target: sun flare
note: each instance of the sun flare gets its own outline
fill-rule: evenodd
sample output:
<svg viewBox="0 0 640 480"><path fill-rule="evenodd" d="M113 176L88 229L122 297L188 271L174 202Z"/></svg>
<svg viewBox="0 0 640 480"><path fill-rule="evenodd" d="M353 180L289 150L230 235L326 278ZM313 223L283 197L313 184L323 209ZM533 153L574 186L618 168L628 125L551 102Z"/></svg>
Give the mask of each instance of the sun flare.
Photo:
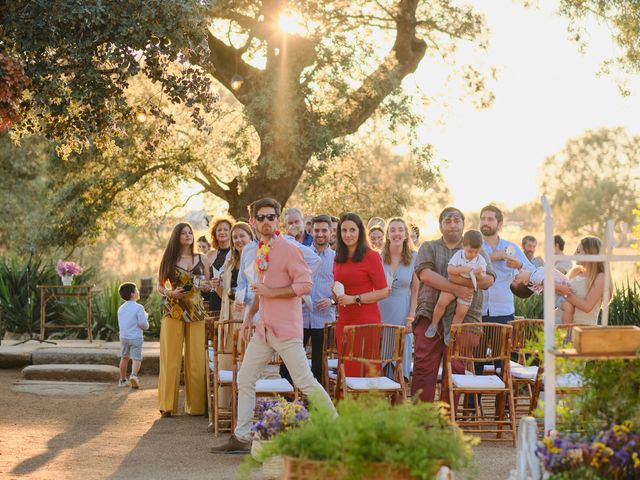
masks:
<svg viewBox="0 0 640 480"><path fill-rule="evenodd" d="M296 12L288 11L288 12L279 14L279 27L281 31L286 33L293 34L303 34L307 31L304 20L302 16Z"/></svg>

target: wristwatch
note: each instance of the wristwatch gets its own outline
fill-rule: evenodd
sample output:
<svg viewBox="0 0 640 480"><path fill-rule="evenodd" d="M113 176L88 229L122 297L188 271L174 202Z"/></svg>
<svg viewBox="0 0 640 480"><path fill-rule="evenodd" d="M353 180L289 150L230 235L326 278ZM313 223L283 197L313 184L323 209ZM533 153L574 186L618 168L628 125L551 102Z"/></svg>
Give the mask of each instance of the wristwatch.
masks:
<svg viewBox="0 0 640 480"><path fill-rule="evenodd" d="M355 303L359 306L363 305L362 304L361 297L360 295L356 295L355 298Z"/></svg>
<svg viewBox="0 0 640 480"><path fill-rule="evenodd" d="M336 306L337 304L336 300L332 298L330 300L332 306Z"/></svg>

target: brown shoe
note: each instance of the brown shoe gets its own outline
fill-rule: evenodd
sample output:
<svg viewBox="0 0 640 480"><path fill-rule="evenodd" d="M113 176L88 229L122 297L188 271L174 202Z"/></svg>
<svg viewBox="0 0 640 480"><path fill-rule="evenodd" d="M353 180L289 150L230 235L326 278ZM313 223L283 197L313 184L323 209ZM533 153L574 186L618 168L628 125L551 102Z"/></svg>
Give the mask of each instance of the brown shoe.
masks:
<svg viewBox="0 0 640 480"><path fill-rule="evenodd" d="M173 416L171 411L160 410L160 413L161 417L165 418Z"/></svg>
<svg viewBox="0 0 640 480"><path fill-rule="evenodd" d="M228 440L226 444L220 446L211 448L211 453L218 454L245 454L250 451L251 443L250 441L242 441L237 438L232 434Z"/></svg>

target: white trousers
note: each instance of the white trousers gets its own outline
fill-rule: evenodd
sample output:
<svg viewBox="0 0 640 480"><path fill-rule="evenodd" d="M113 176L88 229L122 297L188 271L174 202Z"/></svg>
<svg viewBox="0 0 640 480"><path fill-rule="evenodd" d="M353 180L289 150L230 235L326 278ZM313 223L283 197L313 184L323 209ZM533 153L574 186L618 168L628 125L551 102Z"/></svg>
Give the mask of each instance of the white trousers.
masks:
<svg viewBox="0 0 640 480"><path fill-rule="evenodd" d="M255 390L257 381L261 376L272 357L275 351L279 354L287 368L295 385L307 396L316 391L317 398L322 400L330 410L337 414L334 406L328 394L314 377L309 366L304 348L302 339L291 339L284 341L280 341L267 330L265 343L257 335L253 335L246 350L243 362L238 373L238 415L235 436L242 441L250 441L251 435L252 419L255 407L256 397Z"/></svg>

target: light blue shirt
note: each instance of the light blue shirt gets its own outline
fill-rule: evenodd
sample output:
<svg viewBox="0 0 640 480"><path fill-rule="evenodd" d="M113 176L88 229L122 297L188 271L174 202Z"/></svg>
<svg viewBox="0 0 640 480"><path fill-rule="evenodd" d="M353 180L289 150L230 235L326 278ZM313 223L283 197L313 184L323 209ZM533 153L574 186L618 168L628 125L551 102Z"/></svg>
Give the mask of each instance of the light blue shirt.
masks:
<svg viewBox="0 0 640 480"><path fill-rule="evenodd" d="M303 328L308 328L319 329L324 328L325 323L330 322L335 320L335 307L331 306L320 310L316 309L316 303L322 299L331 298L333 279L333 271L335 251L328 247L323 251L319 252L313 247L314 252L318 255L321 261L317 270L312 276L313 285L311 293L312 311L303 302Z"/></svg>
<svg viewBox="0 0 640 480"><path fill-rule="evenodd" d="M120 339L143 339L142 330L149 329L148 315L145 311L143 306L134 301L129 300L119 307L118 312L118 322Z"/></svg>
<svg viewBox="0 0 640 480"><path fill-rule="evenodd" d="M505 260L498 261L492 261L493 268L496 274L496 278L492 286L488 289L484 291L482 311L482 316L502 316L513 315L515 312L514 297L510 289L510 284L514 275L519 270L508 267ZM522 262L522 270L534 271L536 269L527 258L521 249L514 243L500 238L497 246L494 250L487 242L483 242L483 247L489 257L494 251L505 250L509 245L513 250L517 259Z"/></svg>

